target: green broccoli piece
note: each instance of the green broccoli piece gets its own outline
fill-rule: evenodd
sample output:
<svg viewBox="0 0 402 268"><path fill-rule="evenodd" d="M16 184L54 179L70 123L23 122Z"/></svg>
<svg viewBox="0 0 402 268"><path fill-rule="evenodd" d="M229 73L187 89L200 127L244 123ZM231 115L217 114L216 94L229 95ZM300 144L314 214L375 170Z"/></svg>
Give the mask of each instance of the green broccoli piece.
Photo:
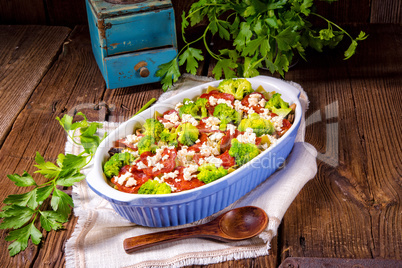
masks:
<svg viewBox="0 0 402 268"><path fill-rule="evenodd" d="M150 135L148 135L141 138L137 145L138 151L138 152L141 156L141 154L148 151L153 152L155 151L157 146L156 145L155 143L156 141L154 137Z"/></svg>
<svg viewBox="0 0 402 268"><path fill-rule="evenodd" d="M256 113L252 113L254 114L249 115L249 117L245 119L242 119L238 127L238 130L242 132L246 131L247 128L252 128L257 137L259 137L265 134L269 134L270 135L274 133L275 129L273 123L268 120L262 118Z"/></svg>
<svg viewBox="0 0 402 268"><path fill-rule="evenodd" d="M141 186L138 191L138 194L167 194L171 193L171 189L169 185L167 185L164 181L163 183L159 183L158 181L150 179L142 185Z"/></svg>
<svg viewBox="0 0 402 268"><path fill-rule="evenodd" d="M207 184L208 183L212 182L228 174L228 170L227 170L221 166L222 167L217 168L214 164L210 163L205 163L198 168L199 174L197 175L197 179Z"/></svg>
<svg viewBox="0 0 402 268"><path fill-rule="evenodd" d="M112 156L104 165L103 169L105 174L107 178L110 178L114 176L118 176L120 170L123 166L131 164L135 159L135 157L131 154L127 152L123 152L125 153L117 153Z"/></svg>
<svg viewBox="0 0 402 268"><path fill-rule="evenodd" d="M198 98L196 102L195 101L195 105L199 108L199 111L201 111L200 119L207 117L208 117L208 112L206 106L206 105L208 101L206 98Z"/></svg>
<svg viewBox="0 0 402 268"><path fill-rule="evenodd" d="M199 109L196 104L192 101L188 99L184 99L183 102L183 107L182 105L179 109L179 114L181 118L183 114L189 114L196 118L198 117L198 113Z"/></svg>
<svg viewBox="0 0 402 268"><path fill-rule="evenodd" d="M159 136L161 132L162 132L164 128L163 124L156 119L152 118L148 119L147 119L144 124L143 127L145 130L143 134L146 136L151 135L149 136L153 136L157 141L159 138Z"/></svg>
<svg viewBox="0 0 402 268"><path fill-rule="evenodd" d="M229 155L235 158L236 164L240 166L246 163L258 155L260 152L256 145L251 143L240 143L235 137L231 142L231 147L229 151Z"/></svg>
<svg viewBox="0 0 402 268"><path fill-rule="evenodd" d="M225 103L219 103L214 109L213 117L217 117L221 121L220 125L220 129L221 131L225 131L228 123L233 122L237 125L241 119L241 114L239 113L235 110L231 108Z"/></svg>
<svg viewBox="0 0 402 268"><path fill-rule="evenodd" d="M231 94L238 100L242 100L245 96L255 91L252 88L251 84L248 80L244 79L226 79L222 81L221 81L219 85L218 86L219 91L225 93Z"/></svg>
<svg viewBox="0 0 402 268"><path fill-rule="evenodd" d="M289 104L286 102L281 98L281 94L277 93L274 93L271 98L266 102L265 107L265 108L270 110L274 113L276 114L284 117L289 114L292 110L293 109L289 108Z"/></svg>
<svg viewBox="0 0 402 268"><path fill-rule="evenodd" d="M193 145L198 138L199 134L199 132L198 128L194 126L190 123L184 123L186 124L182 124L176 129L176 133L178 133L178 142L179 142L184 145L189 146Z"/></svg>
<svg viewBox="0 0 402 268"><path fill-rule="evenodd" d="M178 146L177 137L177 133L174 131L177 131L173 128L170 132L170 130L165 128L160 135L160 141L165 143L170 146L174 146L176 147Z"/></svg>

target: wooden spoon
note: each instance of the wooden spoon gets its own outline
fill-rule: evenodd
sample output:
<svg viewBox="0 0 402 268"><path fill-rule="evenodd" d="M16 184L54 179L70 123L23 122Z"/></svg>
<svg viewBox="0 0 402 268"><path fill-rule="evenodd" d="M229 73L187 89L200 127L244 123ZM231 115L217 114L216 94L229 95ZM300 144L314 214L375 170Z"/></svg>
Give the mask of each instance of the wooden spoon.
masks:
<svg viewBox="0 0 402 268"><path fill-rule="evenodd" d="M175 241L187 238L208 238L226 242L244 240L255 236L262 232L267 226L269 220L265 211L260 208L252 206L246 206L231 210L221 215L215 219L205 224L191 227L154 233L129 238L125 239L123 243L126 253L131 253L135 251L163 243L168 242Z"/></svg>

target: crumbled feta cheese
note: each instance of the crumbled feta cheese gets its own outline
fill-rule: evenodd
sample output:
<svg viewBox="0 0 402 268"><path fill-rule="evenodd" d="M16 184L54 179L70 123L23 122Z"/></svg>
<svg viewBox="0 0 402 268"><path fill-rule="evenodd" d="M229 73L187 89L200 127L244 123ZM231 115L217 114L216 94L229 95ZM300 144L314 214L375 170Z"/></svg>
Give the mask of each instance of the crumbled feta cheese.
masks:
<svg viewBox="0 0 402 268"><path fill-rule="evenodd" d="M229 134L231 135L235 134L236 126L235 126L231 124L227 124L227 126L226 130L229 130Z"/></svg>
<svg viewBox="0 0 402 268"><path fill-rule="evenodd" d="M167 179L171 178L173 179L177 178L177 177L179 173L179 171L175 170L177 171L166 173L161 177L159 182L163 182Z"/></svg>
<svg viewBox="0 0 402 268"><path fill-rule="evenodd" d="M178 189L176 187L168 183L167 184L171 189L172 192L176 191Z"/></svg>
<svg viewBox="0 0 402 268"><path fill-rule="evenodd" d="M165 126L163 127L170 129L168 128L172 128L176 125L174 124L169 121L167 122L163 122L161 123Z"/></svg>
<svg viewBox="0 0 402 268"><path fill-rule="evenodd" d="M176 114L178 113L176 113L172 112L174 113L164 115L164 119L169 120L172 124L177 125L179 123L180 119L178 115Z"/></svg>
<svg viewBox="0 0 402 268"><path fill-rule="evenodd" d="M258 104L262 107L265 107L266 102L267 101L263 98L262 97Z"/></svg>
<svg viewBox="0 0 402 268"><path fill-rule="evenodd" d="M201 120L206 124L206 127L211 128L215 126L215 127L217 126L219 130L219 124L221 123L220 119L219 119L216 117L210 116L212 117L205 118Z"/></svg>
<svg viewBox="0 0 402 268"><path fill-rule="evenodd" d="M217 143L213 143L207 144L205 143L201 145L200 150L200 154L203 156L217 155L219 154L218 145Z"/></svg>
<svg viewBox="0 0 402 268"><path fill-rule="evenodd" d="M276 131L280 132L282 130L283 122L283 117L281 116L276 116L272 118L271 121L274 125Z"/></svg>
<svg viewBox="0 0 402 268"><path fill-rule="evenodd" d="M127 181L125 186L128 187L136 186L137 185L137 181L132 177L129 177Z"/></svg>
<svg viewBox="0 0 402 268"><path fill-rule="evenodd" d="M127 180L128 180L129 177L133 176L133 174L129 172L127 172L125 173L120 176L115 176L114 178L118 180L116 182L121 185L123 185L123 183Z"/></svg>
<svg viewBox="0 0 402 268"><path fill-rule="evenodd" d="M233 109L233 106L230 100L222 99L218 99L217 102L217 104L225 103L226 104L231 108Z"/></svg>
<svg viewBox="0 0 402 268"><path fill-rule="evenodd" d="M210 96L208 100L210 105L213 106L217 105L217 99L215 97L211 96Z"/></svg>
<svg viewBox="0 0 402 268"><path fill-rule="evenodd" d="M162 163L158 162L157 164L156 162L154 169L153 167L152 171L155 172L160 170L165 167L164 166Z"/></svg>
<svg viewBox="0 0 402 268"><path fill-rule="evenodd" d="M253 108L248 108L247 110L247 114L251 114L256 113Z"/></svg>
<svg viewBox="0 0 402 268"><path fill-rule="evenodd" d="M176 104L175 109L177 111L179 111L180 107L184 106L182 105L184 104L180 102Z"/></svg>
<svg viewBox="0 0 402 268"><path fill-rule="evenodd" d="M183 146L182 149L177 152L177 158L182 165L184 166L188 164L194 155L195 153L196 152L192 150L188 151L187 148L188 148L187 146Z"/></svg>
<svg viewBox="0 0 402 268"><path fill-rule="evenodd" d="M214 156L210 156L206 157L204 159L200 159L199 164L200 162L200 166L201 165L205 163L209 163L213 164L218 168L222 165L223 161L220 159Z"/></svg>
<svg viewBox="0 0 402 268"><path fill-rule="evenodd" d="M261 109L262 111L263 112L259 114L261 118L271 121L271 118L269 109L266 109L265 108Z"/></svg>
<svg viewBox="0 0 402 268"><path fill-rule="evenodd" d="M169 157L169 155L165 155L162 157L162 161L164 161L168 159Z"/></svg>
<svg viewBox="0 0 402 268"><path fill-rule="evenodd" d="M254 134L252 128L247 128L244 134L241 134L237 136L237 140L242 143L251 143L255 144L256 136L255 132Z"/></svg>
<svg viewBox="0 0 402 268"><path fill-rule="evenodd" d="M124 149L121 151L122 153L127 152L131 154L136 158L139 157L139 152L138 151L134 151L130 149Z"/></svg>
<svg viewBox="0 0 402 268"><path fill-rule="evenodd" d="M261 100L261 95L259 94L250 94L248 100L248 101L250 105L254 106L258 105L260 100Z"/></svg>
<svg viewBox="0 0 402 268"><path fill-rule="evenodd" d="M197 126L199 123L192 115L188 114L182 114L182 123L187 123L187 122L192 124L193 126Z"/></svg>
<svg viewBox="0 0 402 268"><path fill-rule="evenodd" d="M139 136L138 136L134 134L130 135L129 134L126 138L126 140L130 143L134 144L139 142L139 140L143 137Z"/></svg>
<svg viewBox="0 0 402 268"><path fill-rule="evenodd" d="M224 134L220 132L217 132L213 133L213 134L209 136L209 139L212 141L218 142L224 135Z"/></svg>
<svg viewBox="0 0 402 268"><path fill-rule="evenodd" d="M137 165L137 169L145 169L149 167L142 162L143 161L139 161L135 164Z"/></svg>
<svg viewBox="0 0 402 268"><path fill-rule="evenodd" d="M196 175L191 175L196 172L197 172L198 168L198 165L194 164L189 164L191 165L187 165L189 166L183 169L183 179L187 181L189 181L194 177L196 177Z"/></svg>

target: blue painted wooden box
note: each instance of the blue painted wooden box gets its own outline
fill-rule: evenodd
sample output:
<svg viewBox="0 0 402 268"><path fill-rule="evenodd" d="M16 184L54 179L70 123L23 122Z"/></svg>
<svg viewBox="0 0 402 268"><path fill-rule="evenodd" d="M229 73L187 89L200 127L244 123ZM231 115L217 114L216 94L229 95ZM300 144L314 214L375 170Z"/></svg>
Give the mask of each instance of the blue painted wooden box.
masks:
<svg viewBox="0 0 402 268"><path fill-rule="evenodd" d="M159 65L167 62L173 59L177 54L176 32L174 11L170 0L149 0L133 4L112 4L102 0L86 0L87 11L92 47L95 58L105 80L108 88L111 89L161 81L161 78L155 75Z"/></svg>

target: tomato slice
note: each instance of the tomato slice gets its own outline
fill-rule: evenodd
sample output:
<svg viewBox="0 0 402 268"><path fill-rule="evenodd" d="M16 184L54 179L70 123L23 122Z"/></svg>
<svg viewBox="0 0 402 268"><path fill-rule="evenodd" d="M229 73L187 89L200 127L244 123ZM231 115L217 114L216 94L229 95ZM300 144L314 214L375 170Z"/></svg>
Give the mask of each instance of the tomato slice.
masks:
<svg viewBox="0 0 402 268"><path fill-rule="evenodd" d="M225 135L222 138L220 146L221 152L224 152L230 149L231 145L231 140L236 137L241 133L236 129L234 133L232 134L230 134L230 130L227 130Z"/></svg>
<svg viewBox="0 0 402 268"><path fill-rule="evenodd" d="M224 153L216 157L222 160L222 165L224 168L228 168L234 166L236 164L235 159L235 158L229 155L229 151L227 149Z"/></svg>
<svg viewBox="0 0 402 268"><path fill-rule="evenodd" d="M200 181L195 177L188 181L183 179L183 170L184 168L185 167L181 166L174 169L179 171L179 175L175 178L171 178L165 179L165 182L175 187L177 189L172 192L179 192L199 187L203 185L205 185L205 183Z"/></svg>
<svg viewBox="0 0 402 268"><path fill-rule="evenodd" d="M219 130L212 130L211 128L207 127L205 122L202 120L200 120L198 125L196 126L200 133L207 133L218 132L222 132L218 129Z"/></svg>
<svg viewBox="0 0 402 268"><path fill-rule="evenodd" d="M147 181L153 178L140 171L139 171L131 166L127 165L128 166L125 166L120 170L119 175L120 176L126 173L126 172L130 172L134 175L133 176L137 183L135 186L129 187L125 186L126 183L123 185L118 184L116 179L113 177L111 180L112 183L115 184L115 188L117 188L117 190L129 193L138 193L139 188Z"/></svg>

